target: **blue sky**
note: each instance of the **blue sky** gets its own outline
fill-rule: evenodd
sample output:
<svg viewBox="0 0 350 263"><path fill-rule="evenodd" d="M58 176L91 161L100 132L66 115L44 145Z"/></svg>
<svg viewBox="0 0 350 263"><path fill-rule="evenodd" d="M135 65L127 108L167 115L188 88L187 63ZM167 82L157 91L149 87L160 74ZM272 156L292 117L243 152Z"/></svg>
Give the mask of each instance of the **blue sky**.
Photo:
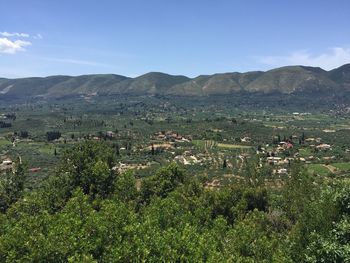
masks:
<svg viewBox="0 0 350 263"><path fill-rule="evenodd" d="M344 0L292 0L243 0L123 0L62 0L58 1L40 0L0 0L0 77L9 77L45 76L58 74L75 75L94 73L112 73L130 76L136 76L152 71L159 71L190 76L223 72L265 70L279 66L301 64L321 67L325 69L330 69L350 62L350 1Z"/></svg>

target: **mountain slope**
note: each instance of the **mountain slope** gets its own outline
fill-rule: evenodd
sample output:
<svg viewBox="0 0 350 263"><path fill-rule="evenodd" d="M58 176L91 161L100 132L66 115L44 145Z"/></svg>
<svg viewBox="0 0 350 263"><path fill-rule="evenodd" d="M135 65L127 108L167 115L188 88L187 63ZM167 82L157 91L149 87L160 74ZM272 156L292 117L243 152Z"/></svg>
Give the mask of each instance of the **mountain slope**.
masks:
<svg viewBox="0 0 350 263"><path fill-rule="evenodd" d="M52 77L40 78L36 77L30 78L12 79L4 80L0 82L0 94L3 96L17 98L33 97L36 96L46 94L50 88L58 84L59 83L63 82L73 77L65 76L50 76Z"/></svg>
<svg viewBox="0 0 350 263"><path fill-rule="evenodd" d="M278 92L288 94L296 92L305 91L315 91L334 90L337 86L337 84L326 76L326 72L319 68L315 68L298 66L289 66L268 71L263 74L258 78L253 81L247 85L245 89L250 92L264 92L262 93Z"/></svg>
<svg viewBox="0 0 350 263"><path fill-rule="evenodd" d="M243 90L246 85L258 77L263 73L260 72L236 73L231 73L215 74L210 76L204 75L197 77L187 82L175 86L171 89L170 93L179 95L183 94L195 96L202 95L211 95L228 94L238 92Z"/></svg>
<svg viewBox="0 0 350 263"><path fill-rule="evenodd" d="M62 96L76 94L74 95L81 94L91 94L95 93L104 94L108 93L121 82L130 79L127 77L118 75L110 74L100 74L98 75L86 75L70 78L51 87L48 91L46 96L53 96L58 97Z"/></svg>
<svg viewBox="0 0 350 263"><path fill-rule="evenodd" d="M346 64L338 68L332 70L328 72L328 74L329 78L333 80L335 82L350 90L350 64Z"/></svg>
<svg viewBox="0 0 350 263"><path fill-rule="evenodd" d="M119 91L128 94L164 94L168 93L169 89L175 85L182 83L189 80L189 78L182 76L175 76L163 73L157 72L151 72L127 81L125 81L119 86ZM118 91L118 90L112 90L111 93Z"/></svg>
<svg viewBox="0 0 350 263"><path fill-rule="evenodd" d="M275 69L264 72L259 71L243 73L225 73L210 75L203 75L193 78L189 78L185 76L176 76L158 72L152 72L133 78L111 74L84 75L75 77L69 76L54 76L42 78L35 77L31 78L11 79L0 78L0 99L26 99L35 97L50 98L59 98L67 96L87 95L126 94L142 95L153 94L188 96L201 96L234 94L238 92L261 93L280 93L284 94L301 93L327 93L332 94L350 91L350 64L348 64L330 71L326 71L320 68L300 66L289 66Z"/></svg>

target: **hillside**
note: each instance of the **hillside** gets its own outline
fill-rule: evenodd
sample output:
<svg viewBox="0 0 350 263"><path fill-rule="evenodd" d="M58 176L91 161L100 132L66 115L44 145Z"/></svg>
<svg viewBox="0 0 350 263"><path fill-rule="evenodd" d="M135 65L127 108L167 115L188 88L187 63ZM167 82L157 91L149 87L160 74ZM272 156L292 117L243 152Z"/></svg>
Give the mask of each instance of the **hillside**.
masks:
<svg viewBox="0 0 350 263"><path fill-rule="evenodd" d="M28 78L12 79L0 78L0 99L25 99L38 97L49 98L58 98L77 95L129 94L142 95L152 94L165 95L194 96L220 95L233 94L238 92L261 93L278 93L285 94L322 92L331 94L346 91L350 91L350 64L346 64L336 69L330 71L326 71L320 68L300 66L289 66L275 69L264 72L261 71L242 73L235 72L210 75L203 75L193 78L189 78L185 76L176 76L158 72L151 72L135 78L131 78L123 76L111 74L105 74L85 75L73 77L71 76L53 76L42 78L36 77Z"/></svg>
<svg viewBox="0 0 350 263"><path fill-rule="evenodd" d="M288 66L290 67L285 67L271 70L266 72L246 86L246 90L250 92L264 92L262 93L277 92L286 93L288 94L300 91L310 91L329 90L329 89L333 90L337 88L337 84L331 80L326 76L326 71L321 70L321 71L316 68L305 67L299 66Z"/></svg>
<svg viewBox="0 0 350 263"><path fill-rule="evenodd" d="M342 85L347 88L350 89L350 64L347 64L335 69L328 72L328 77L338 84Z"/></svg>
<svg viewBox="0 0 350 263"><path fill-rule="evenodd" d="M189 80L189 78L182 76L175 76L163 73L157 72L151 72L141 76L125 81L115 88L110 90L111 93L116 93L139 94L161 94L168 93L171 88L177 84L185 82Z"/></svg>

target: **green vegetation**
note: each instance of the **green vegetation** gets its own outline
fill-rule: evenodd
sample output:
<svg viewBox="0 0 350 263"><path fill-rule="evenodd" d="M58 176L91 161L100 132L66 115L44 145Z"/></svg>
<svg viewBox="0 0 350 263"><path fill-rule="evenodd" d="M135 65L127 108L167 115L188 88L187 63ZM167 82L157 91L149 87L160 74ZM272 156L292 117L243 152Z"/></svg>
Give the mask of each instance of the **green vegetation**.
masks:
<svg viewBox="0 0 350 263"><path fill-rule="evenodd" d="M311 95L313 91L317 91L318 96L328 100L333 94L339 94L338 99L343 99L341 95L349 91L350 68L348 64L328 72L319 68L299 66L293 66L278 68L266 72L228 73L209 75L202 75L191 79L184 76L175 76L157 72L151 72L135 78L130 78L123 76L110 74L92 75L86 75L74 77L66 76L54 76L43 78L0 79L0 100L5 97L5 100L14 99L27 100L36 96L44 96L50 98L62 98L70 96L79 96L83 95L87 100L95 96L116 94L117 95L145 95L149 94L164 95L191 96L223 95L230 94L238 95L241 93L259 93L258 98L263 94L267 94L276 92L282 94L299 94L308 95L309 102L313 103L316 97Z"/></svg>
<svg viewBox="0 0 350 263"><path fill-rule="evenodd" d="M310 164L308 167L309 171L312 173L314 173L322 176L326 176L330 174L331 173L330 171L325 165L321 164Z"/></svg>
<svg viewBox="0 0 350 263"><path fill-rule="evenodd" d="M290 179L286 181L284 187L277 192L261 184L252 185L252 175L248 168L242 175L248 179L247 183L227 185L218 190L208 190L203 187L203 177L189 177L184 170L174 164L162 168L142 180L138 188L133 172L118 173L113 168L117 160L114 150L108 144L90 141L82 144L78 144L62 156L55 175L51 177L37 190L30 192L23 192L23 183L17 183L10 188L0 187L2 200L8 200L2 206L0 233L0 262L74 262L78 261L91 262L157 262L161 261L220 262L345 262L350 259L348 248L350 181L342 179L329 184L309 175L297 165L293 167ZM8 178L22 178L22 168L18 166L15 174L8 174ZM257 171L256 178L264 175Z"/></svg>
<svg viewBox="0 0 350 263"><path fill-rule="evenodd" d="M350 171L350 163L332 163L332 167L333 166L342 171Z"/></svg>
<svg viewBox="0 0 350 263"><path fill-rule="evenodd" d="M253 147L244 145L233 144L219 143L216 145L220 148L236 149L250 149Z"/></svg>
<svg viewBox="0 0 350 263"><path fill-rule="evenodd" d="M1 103L0 114L4 122L11 124L0 129L0 262L203 262L349 262L348 246L350 141L345 139L348 135L349 118L346 105L307 104L297 95L291 95L275 102L281 95L251 96L173 97L163 96L94 96L72 97L56 100L30 100L25 104ZM140 80L143 86L145 79L161 77L157 72ZM75 86L75 78L69 78ZM206 82L207 77L202 77L201 81Z"/></svg>

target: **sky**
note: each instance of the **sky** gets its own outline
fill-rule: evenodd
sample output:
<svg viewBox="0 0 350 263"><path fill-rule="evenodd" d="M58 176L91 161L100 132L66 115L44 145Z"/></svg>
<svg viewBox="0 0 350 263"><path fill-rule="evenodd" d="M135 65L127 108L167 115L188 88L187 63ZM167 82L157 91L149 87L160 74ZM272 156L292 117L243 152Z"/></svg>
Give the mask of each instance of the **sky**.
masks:
<svg viewBox="0 0 350 263"><path fill-rule="evenodd" d="M350 62L350 0L292 0L122 0L0 0L0 77L13 78L35 76L96 74L101 73L111 73L134 77L152 71L157 71L177 75L195 76L223 72L242 72L258 70L267 70L277 67L289 65L301 65L316 66L329 70Z"/></svg>

